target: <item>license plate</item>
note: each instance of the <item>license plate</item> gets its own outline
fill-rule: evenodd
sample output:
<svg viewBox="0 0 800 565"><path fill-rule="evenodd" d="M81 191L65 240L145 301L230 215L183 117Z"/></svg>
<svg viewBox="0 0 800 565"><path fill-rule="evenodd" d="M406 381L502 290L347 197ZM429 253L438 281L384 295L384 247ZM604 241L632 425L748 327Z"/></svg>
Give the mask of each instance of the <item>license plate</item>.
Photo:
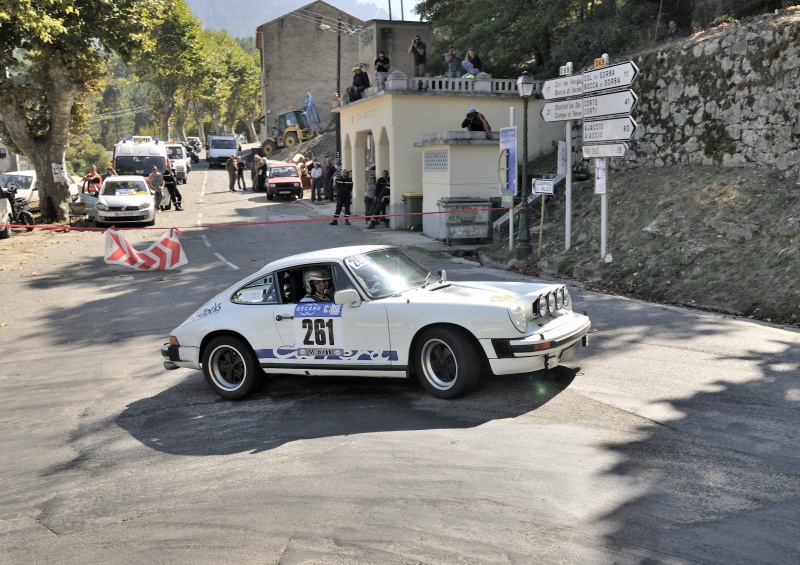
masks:
<svg viewBox="0 0 800 565"><path fill-rule="evenodd" d="M279 194L291 194L291 191L279 191Z"/></svg>
<svg viewBox="0 0 800 565"><path fill-rule="evenodd" d="M117 216L137 216L141 214L141 211L121 211L119 212L115 212L114 215Z"/></svg>

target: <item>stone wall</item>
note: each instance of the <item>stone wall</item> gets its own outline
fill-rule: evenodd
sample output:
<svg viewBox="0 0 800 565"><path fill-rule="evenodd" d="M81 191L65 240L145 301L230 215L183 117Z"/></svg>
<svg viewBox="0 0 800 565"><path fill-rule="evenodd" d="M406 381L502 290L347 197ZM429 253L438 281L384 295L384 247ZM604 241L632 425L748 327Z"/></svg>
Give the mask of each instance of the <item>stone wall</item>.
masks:
<svg viewBox="0 0 800 565"><path fill-rule="evenodd" d="M800 173L800 97L797 92L800 85L800 9L795 8L713 30L639 54L633 58L641 72L632 87L639 97L639 102L632 115L639 125L625 158L617 160L616 166L662 166L682 164L737 166L761 166L775 168L788 178L796 178Z"/></svg>

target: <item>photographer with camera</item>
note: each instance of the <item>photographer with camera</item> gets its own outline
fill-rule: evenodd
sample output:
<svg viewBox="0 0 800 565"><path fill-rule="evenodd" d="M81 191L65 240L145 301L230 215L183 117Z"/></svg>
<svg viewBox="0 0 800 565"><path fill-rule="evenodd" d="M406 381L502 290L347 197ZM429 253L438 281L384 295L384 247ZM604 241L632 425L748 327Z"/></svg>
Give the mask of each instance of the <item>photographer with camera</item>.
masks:
<svg viewBox="0 0 800 565"><path fill-rule="evenodd" d="M459 78L460 74L461 64L462 59L459 51L455 49L453 45L450 45L447 52L444 55L445 62L448 64L448 69L447 78Z"/></svg>
<svg viewBox="0 0 800 565"><path fill-rule="evenodd" d="M408 49L408 53L413 55L414 67L414 77L425 77L426 65L427 60L426 55L426 45L421 39L420 35L416 34L413 38L411 44Z"/></svg>
<svg viewBox="0 0 800 565"><path fill-rule="evenodd" d="M390 65L390 60L385 55L385 51L380 51L378 57L374 63L377 79L377 85L379 90L384 90L384 84L388 76Z"/></svg>
<svg viewBox="0 0 800 565"><path fill-rule="evenodd" d="M467 111L465 120L463 120L461 127L466 128L470 131L483 131L487 133L487 138L489 138L489 132L491 132L491 127L483 114L482 114L473 107Z"/></svg>

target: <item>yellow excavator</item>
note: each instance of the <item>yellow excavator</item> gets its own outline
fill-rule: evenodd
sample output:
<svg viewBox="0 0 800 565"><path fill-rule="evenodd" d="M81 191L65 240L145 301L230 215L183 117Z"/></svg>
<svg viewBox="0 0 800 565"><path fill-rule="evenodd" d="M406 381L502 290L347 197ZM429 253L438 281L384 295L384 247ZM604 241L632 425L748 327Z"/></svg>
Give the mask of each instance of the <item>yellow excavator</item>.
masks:
<svg viewBox="0 0 800 565"><path fill-rule="evenodd" d="M315 134L309 127L308 122L303 111L295 109L291 105L289 110L278 115L278 131L276 135L268 137L262 144L263 155L268 156L275 152L279 149L285 147L292 147L301 142L307 141L313 138Z"/></svg>

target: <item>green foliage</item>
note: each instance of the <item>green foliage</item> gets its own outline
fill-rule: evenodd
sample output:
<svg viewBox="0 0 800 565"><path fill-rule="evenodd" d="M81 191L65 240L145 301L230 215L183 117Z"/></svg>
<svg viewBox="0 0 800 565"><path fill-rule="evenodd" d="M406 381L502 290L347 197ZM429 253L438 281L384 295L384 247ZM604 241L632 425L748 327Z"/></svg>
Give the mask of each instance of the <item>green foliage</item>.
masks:
<svg viewBox="0 0 800 565"><path fill-rule="evenodd" d="M79 175L84 175L92 164L96 165L99 171L101 172L111 165L107 152L103 146L93 141L86 135L81 135L73 138L72 142L66 153L66 163L68 171L72 174Z"/></svg>

